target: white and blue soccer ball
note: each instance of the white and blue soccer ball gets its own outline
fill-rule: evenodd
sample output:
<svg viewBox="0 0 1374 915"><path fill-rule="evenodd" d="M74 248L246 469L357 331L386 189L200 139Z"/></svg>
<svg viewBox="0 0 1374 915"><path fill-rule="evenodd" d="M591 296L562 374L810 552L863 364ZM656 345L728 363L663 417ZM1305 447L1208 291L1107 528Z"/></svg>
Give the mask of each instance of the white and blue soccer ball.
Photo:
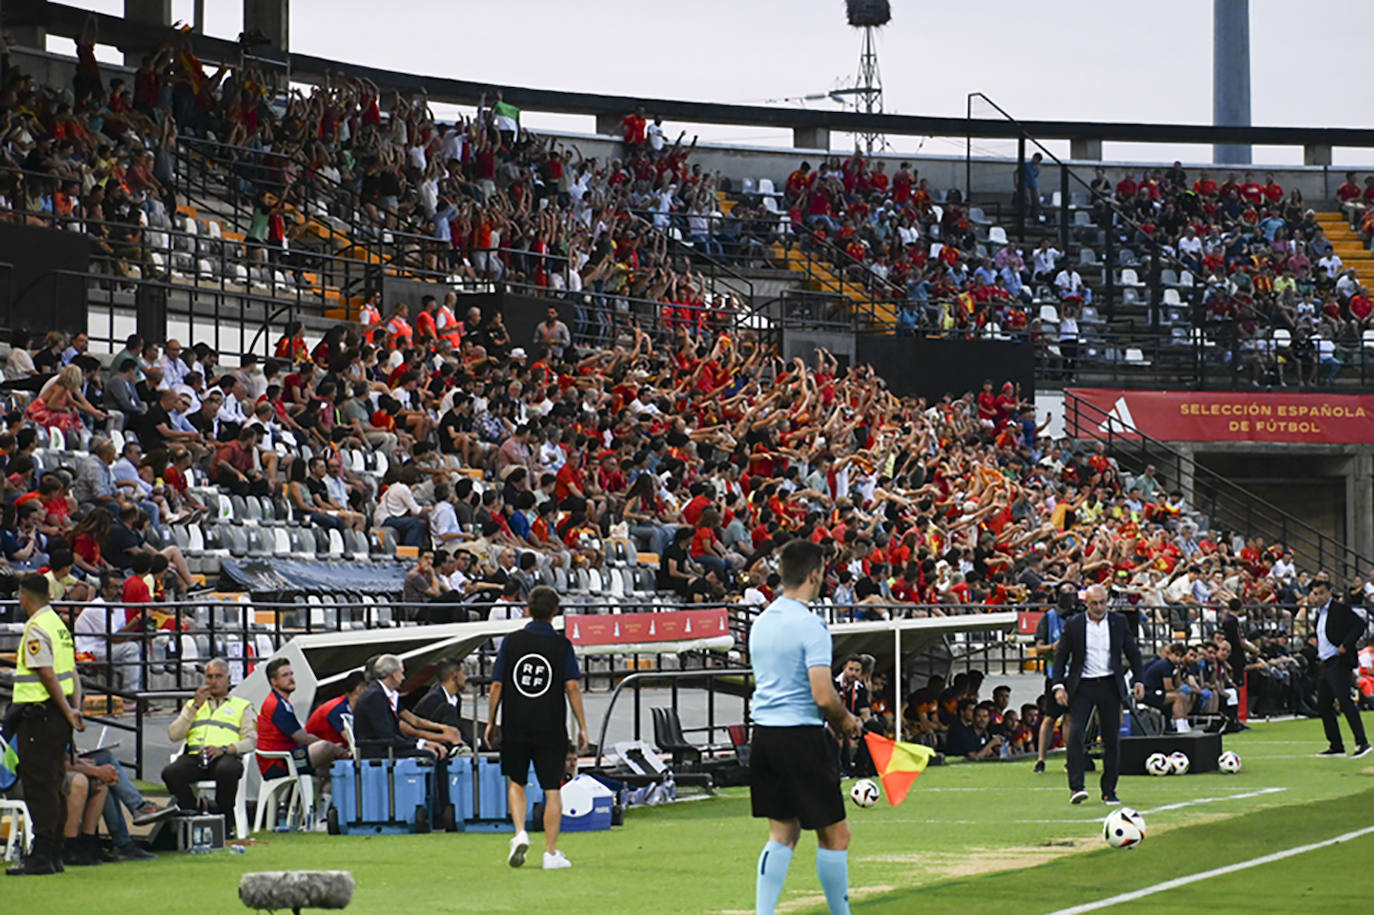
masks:
<svg viewBox="0 0 1374 915"><path fill-rule="evenodd" d="M1104 840L1109 846L1119 849L1133 849L1144 840L1146 833L1146 824L1143 815L1130 807L1121 807L1112 811L1104 820L1103 829Z"/></svg>
<svg viewBox="0 0 1374 915"><path fill-rule="evenodd" d="M1222 753L1218 760L1218 767L1221 772L1225 774L1236 774L1240 772L1242 767L1242 761L1240 756L1236 752L1228 750Z"/></svg>
<svg viewBox="0 0 1374 915"><path fill-rule="evenodd" d="M1165 776L1171 774L1172 767L1168 757L1164 754L1159 752L1154 752L1145 760L1145 769L1148 774L1154 776Z"/></svg>
<svg viewBox="0 0 1374 915"><path fill-rule="evenodd" d="M1190 763L1189 757L1181 751L1176 751L1168 756L1172 775L1181 775L1185 774L1189 771Z"/></svg>
<svg viewBox="0 0 1374 915"><path fill-rule="evenodd" d="M850 799L858 806L864 808L870 808L881 798L881 792L879 786L873 780L865 778L857 781L852 787L850 793Z"/></svg>

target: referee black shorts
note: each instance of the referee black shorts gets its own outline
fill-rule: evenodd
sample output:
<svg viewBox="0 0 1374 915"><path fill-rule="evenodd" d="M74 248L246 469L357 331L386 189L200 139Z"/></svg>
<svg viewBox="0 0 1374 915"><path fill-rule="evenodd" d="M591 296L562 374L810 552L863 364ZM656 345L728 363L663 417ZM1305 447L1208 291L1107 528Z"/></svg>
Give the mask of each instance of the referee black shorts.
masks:
<svg viewBox="0 0 1374 915"><path fill-rule="evenodd" d="M525 786L527 782L531 763L541 789L547 792L561 789L568 743L566 736L558 740L529 741L505 737L500 744L500 757L502 773L518 785Z"/></svg>
<svg viewBox="0 0 1374 915"><path fill-rule="evenodd" d="M1068 707L1060 704L1056 701L1053 686L1053 680L1047 677L1045 681L1045 690L1044 694L1045 710L1045 717L1056 718L1068 713Z"/></svg>
<svg viewBox="0 0 1374 915"><path fill-rule="evenodd" d="M822 726L775 727L755 726L751 746L750 769L751 806L754 817L786 821L797 819L803 829L817 830L845 820L845 810L840 788L840 775L834 741Z"/></svg>

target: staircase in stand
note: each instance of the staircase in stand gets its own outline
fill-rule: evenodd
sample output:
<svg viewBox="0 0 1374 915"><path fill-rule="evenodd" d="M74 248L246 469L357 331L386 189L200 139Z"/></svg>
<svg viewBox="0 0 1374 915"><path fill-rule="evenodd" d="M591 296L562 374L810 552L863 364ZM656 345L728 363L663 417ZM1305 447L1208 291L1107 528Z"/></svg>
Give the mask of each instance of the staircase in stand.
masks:
<svg viewBox="0 0 1374 915"><path fill-rule="evenodd" d="M1340 257L1346 268L1355 268L1359 282L1368 289L1374 289L1374 257L1355 231L1352 231L1344 214L1337 212L1317 213L1316 219L1333 248L1334 253ZM1308 252L1314 263L1322 256L1322 252Z"/></svg>

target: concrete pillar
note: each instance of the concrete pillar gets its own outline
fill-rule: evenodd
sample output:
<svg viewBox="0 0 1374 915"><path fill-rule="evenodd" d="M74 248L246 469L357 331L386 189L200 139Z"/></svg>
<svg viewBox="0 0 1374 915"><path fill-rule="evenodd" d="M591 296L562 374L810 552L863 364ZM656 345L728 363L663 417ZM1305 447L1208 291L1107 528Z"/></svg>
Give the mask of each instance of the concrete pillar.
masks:
<svg viewBox="0 0 1374 915"><path fill-rule="evenodd" d="M1323 144L1310 144L1304 146L1304 165L1313 166L1330 166L1332 162L1332 146Z"/></svg>
<svg viewBox="0 0 1374 915"><path fill-rule="evenodd" d="M799 127L793 129L793 147L799 149L809 149L830 151L830 129L822 127Z"/></svg>
<svg viewBox="0 0 1374 915"><path fill-rule="evenodd" d="M124 16L127 20L140 22L162 27L169 27L172 23L171 0L124 0ZM143 56L153 48L151 39L148 47L136 47L122 48L125 66L138 67Z"/></svg>
<svg viewBox="0 0 1374 915"><path fill-rule="evenodd" d="M1364 556L1374 555L1374 449L1362 446L1346 462L1345 476L1347 545L1358 554ZM1343 569L1339 571L1343 578L1355 573L1368 573L1370 569Z"/></svg>
<svg viewBox="0 0 1374 915"><path fill-rule="evenodd" d="M1219 126L1251 126L1250 68L1250 45L1248 0L1213 0L1213 124ZM1214 160L1216 164L1250 164L1252 148L1247 144L1214 144Z"/></svg>
<svg viewBox="0 0 1374 915"><path fill-rule="evenodd" d="M290 31L289 0L243 0L243 32L259 31L268 39L270 47L282 51L289 51L289 35Z"/></svg>
<svg viewBox="0 0 1374 915"><path fill-rule="evenodd" d="M1101 139L1072 138L1070 142L1070 159L1075 160L1102 161L1102 143Z"/></svg>

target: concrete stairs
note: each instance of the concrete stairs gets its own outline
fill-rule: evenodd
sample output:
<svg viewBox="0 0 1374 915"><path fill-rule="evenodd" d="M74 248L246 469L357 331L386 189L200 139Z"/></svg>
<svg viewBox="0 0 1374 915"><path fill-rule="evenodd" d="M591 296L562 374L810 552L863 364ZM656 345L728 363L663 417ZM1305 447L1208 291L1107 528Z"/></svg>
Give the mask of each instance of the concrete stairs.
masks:
<svg viewBox="0 0 1374 915"><path fill-rule="evenodd" d="M1339 212L1319 212L1316 218L1331 246L1347 268L1355 268L1360 283L1368 289L1374 289L1374 258L1369 249L1360 239L1357 233L1352 231L1344 215ZM1320 255L1316 253L1309 254L1315 262Z"/></svg>

